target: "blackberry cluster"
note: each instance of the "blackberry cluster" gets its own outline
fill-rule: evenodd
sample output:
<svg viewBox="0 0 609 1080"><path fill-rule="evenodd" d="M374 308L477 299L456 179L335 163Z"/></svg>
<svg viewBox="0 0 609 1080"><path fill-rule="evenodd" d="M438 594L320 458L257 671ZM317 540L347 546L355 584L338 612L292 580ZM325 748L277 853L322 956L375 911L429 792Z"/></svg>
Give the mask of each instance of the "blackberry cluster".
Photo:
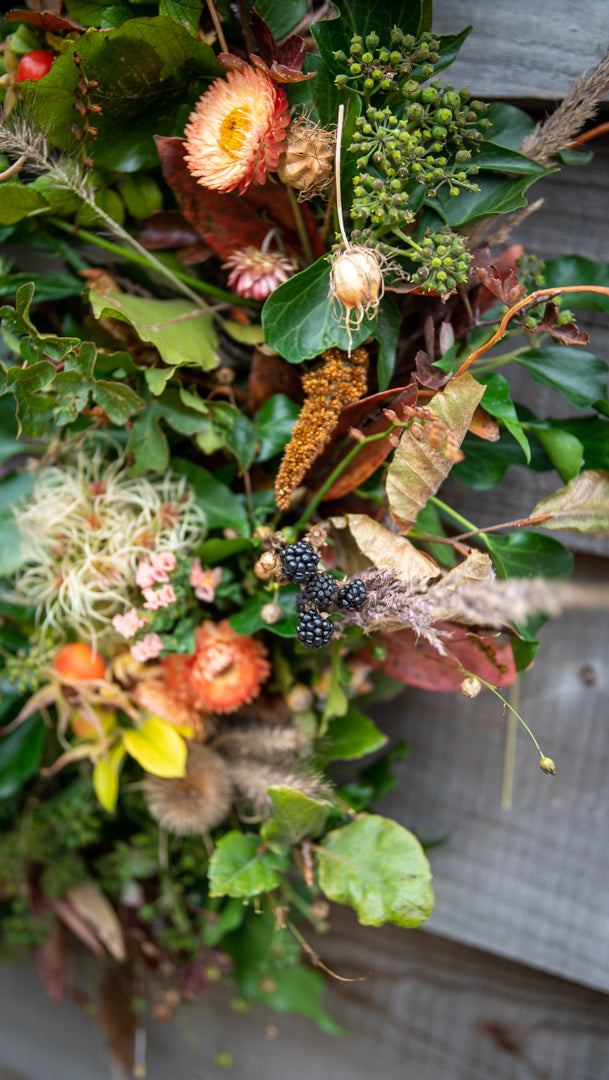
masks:
<svg viewBox="0 0 609 1080"><path fill-rule="evenodd" d="M301 584L307 582L316 573L319 560L319 556L311 545L304 541L299 541L289 545L280 552L281 564L284 576L292 583Z"/></svg>
<svg viewBox="0 0 609 1080"><path fill-rule="evenodd" d="M321 648L328 644L332 638L334 631L334 625L327 619L325 619L315 611L306 611L300 615L296 632L298 639L305 647L312 648Z"/></svg>
<svg viewBox="0 0 609 1080"><path fill-rule="evenodd" d="M336 605L339 609L352 610L360 610L363 606L367 597L367 591L364 582L359 579L355 579L348 582L341 588L338 591L336 599Z"/></svg>
<svg viewBox="0 0 609 1080"><path fill-rule="evenodd" d="M334 609L360 610L366 600L367 592L365 584L359 579L352 580L340 587L332 574L318 571L319 556L311 544L304 541L299 541L287 546L280 553L283 574L289 581L303 586L296 599L296 607L298 618L296 633L298 639L306 648L322 648L330 642L334 633L334 626L330 619L322 617L321 612L329 612Z"/></svg>

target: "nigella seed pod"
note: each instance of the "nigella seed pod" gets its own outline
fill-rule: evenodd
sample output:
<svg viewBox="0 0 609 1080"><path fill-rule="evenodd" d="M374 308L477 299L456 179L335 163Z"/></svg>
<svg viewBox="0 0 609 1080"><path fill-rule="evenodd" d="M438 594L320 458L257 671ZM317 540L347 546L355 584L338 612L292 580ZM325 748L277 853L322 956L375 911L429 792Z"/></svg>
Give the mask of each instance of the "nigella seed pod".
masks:
<svg viewBox="0 0 609 1080"><path fill-rule="evenodd" d="M287 133L286 148L280 158L277 171L280 179L285 185L299 191L299 200L303 201L317 195L327 187L331 181L335 149L335 133L323 128L304 117L291 122Z"/></svg>
<svg viewBox="0 0 609 1080"><path fill-rule="evenodd" d="M345 322L348 330L357 330L366 316L374 313L384 292L384 284L379 255L373 249L360 246L352 246L335 257L331 266L330 284L331 294L345 310Z"/></svg>

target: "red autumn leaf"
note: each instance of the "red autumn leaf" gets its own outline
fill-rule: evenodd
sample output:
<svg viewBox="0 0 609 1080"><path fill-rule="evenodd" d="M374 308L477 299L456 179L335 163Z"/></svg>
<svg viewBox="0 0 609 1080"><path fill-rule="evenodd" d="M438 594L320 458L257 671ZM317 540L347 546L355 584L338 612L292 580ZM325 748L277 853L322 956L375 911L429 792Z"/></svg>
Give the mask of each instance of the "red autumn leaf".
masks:
<svg viewBox="0 0 609 1080"><path fill-rule="evenodd" d="M418 383L429 389L438 390L448 381L451 376L451 372L445 372L438 368L433 367L428 353L423 350L419 350L416 355L415 360L416 379Z"/></svg>
<svg viewBox="0 0 609 1080"><path fill-rule="evenodd" d="M383 407L391 407L400 418L402 408L416 404L417 390L412 383L407 387L384 391L362 399L344 408L341 413L330 444L313 466L315 482L319 486L354 445L352 439L347 434L351 428L359 428L366 437L390 429L392 421L382 411ZM394 448L388 438L365 445L324 496L324 501L338 499L352 491L370 477Z"/></svg>
<svg viewBox="0 0 609 1080"><path fill-rule="evenodd" d="M297 401L302 402L302 390L300 377L294 366L275 354L268 355L256 350L252 358L248 380L247 403L247 410L250 415L254 414L268 398L276 394L284 394Z"/></svg>
<svg viewBox="0 0 609 1080"><path fill-rule="evenodd" d="M306 56L306 45L304 39L298 35L292 35L279 47L268 25L254 7L250 14L250 26L256 41L258 54L250 53L250 60L253 65L278 82L285 83L305 81L315 77L316 72L303 74L302 69Z"/></svg>
<svg viewBox="0 0 609 1080"><path fill-rule="evenodd" d="M414 631L408 629L386 634L379 634L377 639L387 647L387 657L373 665L386 674L408 685L436 692L459 693L464 677L462 668L497 687L509 686L518 678L511 645L495 637L480 635L474 636L463 627L449 623L439 623L436 629L450 632L451 637L443 641L451 655L443 657L428 643L421 639L417 641Z"/></svg>
<svg viewBox="0 0 609 1080"><path fill-rule="evenodd" d="M480 266L475 267L473 272L478 279L493 296L500 300L508 307L512 307L526 295L526 289L519 281L516 269L512 267L501 268L493 264L490 269Z"/></svg>
<svg viewBox="0 0 609 1080"><path fill-rule="evenodd" d="M50 11L28 11L13 9L5 14L4 18L8 22L18 21L30 24L50 33L58 34L64 31L84 31L85 27L71 18L59 15Z"/></svg>
<svg viewBox="0 0 609 1080"><path fill-rule="evenodd" d="M138 235L137 240L148 250L163 250L183 247L200 241L199 235L192 225L189 225L178 211L158 211L148 218L145 225Z"/></svg>
<svg viewBox="0 0 609 1080"><path fill-rule="evenodd" d="M557 320L560 313L558 306L552 302L548 302L545 306L543 317L539 323L533 328L524 327L527 333L548 333L555 339L564 344L575 346L586 346L589 342L589 335L585 332L581 332L574 322L558 325Z"/></svg>

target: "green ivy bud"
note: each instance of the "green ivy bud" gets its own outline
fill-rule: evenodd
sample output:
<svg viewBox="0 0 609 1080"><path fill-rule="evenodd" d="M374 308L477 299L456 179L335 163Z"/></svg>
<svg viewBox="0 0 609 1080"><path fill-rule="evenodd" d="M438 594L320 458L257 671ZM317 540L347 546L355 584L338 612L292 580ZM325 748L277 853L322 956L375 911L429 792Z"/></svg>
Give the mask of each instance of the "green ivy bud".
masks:
<svg viewBox="0 0 609 1080"><path fill-rule="evenodd" d="M374 58L372 52L365 52L361 57L362 63L367 64L372 64Z"/></svg>
<svg viewBox="0 0 609 1080"><path fill-rule="evenodd" d="M361 74L361 68L360 64L356 63L352 63L349 70L351 75L356 76Z"/></svg>

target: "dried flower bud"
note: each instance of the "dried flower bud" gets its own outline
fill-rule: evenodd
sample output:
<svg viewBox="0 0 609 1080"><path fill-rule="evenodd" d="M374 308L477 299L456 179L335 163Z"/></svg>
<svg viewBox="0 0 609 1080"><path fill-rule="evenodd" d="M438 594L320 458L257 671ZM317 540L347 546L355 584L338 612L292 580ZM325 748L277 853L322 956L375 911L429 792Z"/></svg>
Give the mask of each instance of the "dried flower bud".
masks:
<svg viewBox="0 0 609 1080"><path fill-rule="evenodd" d="M279 566L279 559L277 555L270 551L266 551L259 557L254 566L254 572L259 579L265 581L269 580L274 577Z"/></svg>
<svg viewBox="0 0 609 1080"><path fill-rule="evenodd" d="M319 126L306 118L300 118L291 123L287 131L286 148L280 158L277 171L280 179L286 185L300 191L300 200L311 198L324 190L330 184L335 150L335 134Z"/></svg>
<svg viewBox="0 0 609 1080"><path fill-rule="evenodd" d="M294 261L278 252L267 251L251 246L232 252L223 264L223 269L230 269L227 284L234 292L245 298L264 300L281 284L288 280L295 273L296 267Z"/></svg>
<svg viewBox="0 0 609 1080"><path fill-rule="evenodd" d="M473 698L478 696L482 689L482 683L476 677L468 677L463 680L460 686L460 690L462 695L469 698Z"/></svg>
<svg viewBox="0 0 609 1080"><path fill-rule="evenodd" d="M286 703L291 712L297 713L304 712L311 708L313 704L313 695L309 687L301 683L297 683L291 689L286 696Z"/></svg>
<svg viewBox="0 0 609 1080"><path fill-rule="evenodd" d="M556 771L554 762L550 757L542 756L540 763L540 767L544 773L552 775L556 775Z"/></svg>
<svg viewBox="0 0 609 1080"><path fill-rule="evenodd" d="M359 246L353 246L334 257L330 277L330 293L345 310L345 324L348 331L359 329L364 317L374 314L384 291L384 284L379 255L372 249Z"/></svg>
<svg viewBox="0 0 609 1080"><path fill-rule="evenodd" d="M282 619L282 611L278 604L271 603L263 605L260 611L260 616L267 625L273 625Z"/></svg>

